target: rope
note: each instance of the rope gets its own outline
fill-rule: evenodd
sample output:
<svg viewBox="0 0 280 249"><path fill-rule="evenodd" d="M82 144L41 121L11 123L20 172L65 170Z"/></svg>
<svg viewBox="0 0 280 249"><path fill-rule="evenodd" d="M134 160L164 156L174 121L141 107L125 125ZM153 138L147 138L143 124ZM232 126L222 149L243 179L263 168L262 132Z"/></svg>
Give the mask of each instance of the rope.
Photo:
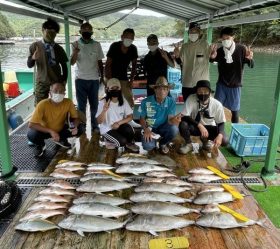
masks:
<svg viewBox="0 0 280 249"><path fill-rule="evenodd" d="M102 30L107 31L107 29L111 28L111 27L119 22L124 19L136 10L138 7L136 7L131 10L131 11L120 18L116 20L116 21L109 25L103 28L92 28L98 30Z"/></svg>

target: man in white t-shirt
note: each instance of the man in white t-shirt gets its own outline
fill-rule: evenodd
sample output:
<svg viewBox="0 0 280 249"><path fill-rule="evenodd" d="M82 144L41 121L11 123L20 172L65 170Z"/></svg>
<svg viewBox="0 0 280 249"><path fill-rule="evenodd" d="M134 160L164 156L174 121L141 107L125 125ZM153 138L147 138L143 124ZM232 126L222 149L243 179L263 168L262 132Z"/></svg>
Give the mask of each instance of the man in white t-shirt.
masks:
<svg viewBox="0 0 280 249"><path fill-rule="evenodd" d="M180 134L185 140L186 144L182 146L179 150L180 153L185 154L192 150L191 136L200 136L203 144L202 148L209 151L211 148L211 143L208 141L211 140L214 142L214 146L217 148L221 145L226 145L227 143L225 134L224 129L224 124L226 120L223 107L221 103L215 99L210 96L211 94L210 82L206 80L199 80L196 85L196 94L191 95L186 101L182 114L183 115L182 120L179 126Z"/></svg>
<svg viewBox="0 0 280 249"><path fill-rule="evenodd" d="M135 135L134 130L129 123L133 117L133 111L127 101L123 96L121 89L121 84L119 80L115 78L111 78L107 83L106 96L105 98L99 101L98 109L96 115L97 121L100 125L100 132L102 136L106 139L106 145L107 149L113 149L117 147L122 147L124 146L134 152L139 152L139 147L133 143Z"/></svg>
<svg viewBox="0 0 280 249"><path fill-rule="evenodd" d="M100 43L92 39L91 37L93 33L91 24L87 23L82 24L80 29L80 33L82 37L77 41L73 43L72 48L71 65L76 64L75 71L75 78L76 94L78 105L78 110L86 114L86 110L87 100L89 101L91 116L91 128L92 132L98 131L98 125L95 117L98 105L98 97L99 83L103 81L103 67L102 60L104 56Z"/></svg>

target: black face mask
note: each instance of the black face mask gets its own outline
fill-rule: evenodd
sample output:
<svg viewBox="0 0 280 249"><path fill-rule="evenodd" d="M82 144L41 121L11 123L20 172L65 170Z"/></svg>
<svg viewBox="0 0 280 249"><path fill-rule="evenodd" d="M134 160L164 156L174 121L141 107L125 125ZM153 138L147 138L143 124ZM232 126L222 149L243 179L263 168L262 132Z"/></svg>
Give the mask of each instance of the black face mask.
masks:
<svg viewBox="0 0 280 249"><path fill-rule="evenodd" d="M93 33L91 32L82 32L82 35L83 39L88 40L90 39Z"/></svg>
<svg viewBox="0 0 280 249"><path fill-rule="evenodd" d="M204 103L206 101L210 98L210 94L197 94L198 99L202 102Z"/></svg>
<svg viewBox="0 0 280 249"><path fill-rule="evenodd" d="M119 90L111 90L107 92L107 93L110 98L113 97L119 97L121 93L121 91Z"/></svg>

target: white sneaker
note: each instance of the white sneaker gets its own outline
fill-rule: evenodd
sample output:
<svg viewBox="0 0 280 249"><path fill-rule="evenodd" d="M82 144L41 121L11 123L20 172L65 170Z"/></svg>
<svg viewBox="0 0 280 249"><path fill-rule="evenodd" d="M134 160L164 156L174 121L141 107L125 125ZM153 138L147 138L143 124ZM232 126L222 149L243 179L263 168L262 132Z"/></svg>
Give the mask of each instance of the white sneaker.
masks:
<svg viewBox="0 0 280 249"><path fill-rule="evenodd" d="M131 120L129 123L129 125L130 125L134 128L141 128L142 126L134 121L135 120Z"/></svg>
<svg viewBox="0 0 280 249"><path fill-rule="evenodd" d="M193 150L193 147L191 143L187 144L183 146L182 145L179 149L179 153L183 154L187 154L189 152Z"/></svg>

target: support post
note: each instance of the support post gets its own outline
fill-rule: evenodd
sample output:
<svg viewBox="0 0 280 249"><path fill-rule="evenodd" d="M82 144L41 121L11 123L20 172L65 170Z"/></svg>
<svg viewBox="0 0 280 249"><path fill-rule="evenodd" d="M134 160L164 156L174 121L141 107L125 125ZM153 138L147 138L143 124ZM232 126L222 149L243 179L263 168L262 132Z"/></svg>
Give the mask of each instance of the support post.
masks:
<svg viewBox="0 0 280 249"><path fill-rule="evenodd" d="M265 164L262 170L262 176L266 177L270 177L274 178L275 176L275 170L277 151L280 135L280 128L279 130L280 124L280 64L279 62L278 75L276 87L274 99L273 114L273 116L271 124L269 138L268 143L268 147L265 160Z"/></svg>
<svg viewBox="0 0 280 249"><path fill-rule="evenodd" d="M212 38L213 40L212 36L213 38L213 28L211 24L212 23L208 23L207 32L207 38L208 44L211 44L212 42Z"/></svg>
<svg viewBox="0 0 280 249"><path fill-rule="evenodd" d="M1 136L0 143L0 158L2 166L2 176L6 175L11 173L13 168L12 165L11 155L10 148L7 119L6 114L5 99L3 87L3 83L1 67L1 61L0 63L0 132Z"/></svg>
<svg viewBox="0 0 280 249"><path fill-rule="evenodd" d="M69 61L67 62L68 74L68 82L67 86L68 92L68 98L73 99L72 88L72 77L71 73L70 54L70 44L69 27L69 19L67 15L64 15L64 21L65 39L65 45L67 57L69 58Z"/></svg>
<svg viewBox="0 0 280 249"><path fill-rule="evenodd" d="M188 38L189 34L188 31L189 27L188 29L189 25L189 23L187 20L185 23L184 39L184 43L187 43L188 42Z"/></svg>

